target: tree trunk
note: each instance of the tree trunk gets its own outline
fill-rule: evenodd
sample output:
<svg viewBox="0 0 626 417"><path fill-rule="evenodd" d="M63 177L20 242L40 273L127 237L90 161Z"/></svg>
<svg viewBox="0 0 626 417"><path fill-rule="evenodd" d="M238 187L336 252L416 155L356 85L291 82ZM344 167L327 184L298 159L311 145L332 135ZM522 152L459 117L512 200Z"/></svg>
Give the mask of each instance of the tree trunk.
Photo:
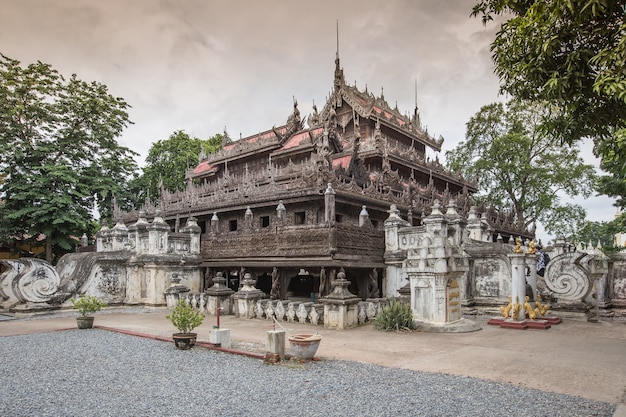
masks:
<svg viewBox="0 0 626 417"><path fill-rule="evenodd" d="M46 258L45 258L47 262L52 263L52 255L53 257L52 250L52 236L48 235L46 235L46 243L45 254Z"/></svg>

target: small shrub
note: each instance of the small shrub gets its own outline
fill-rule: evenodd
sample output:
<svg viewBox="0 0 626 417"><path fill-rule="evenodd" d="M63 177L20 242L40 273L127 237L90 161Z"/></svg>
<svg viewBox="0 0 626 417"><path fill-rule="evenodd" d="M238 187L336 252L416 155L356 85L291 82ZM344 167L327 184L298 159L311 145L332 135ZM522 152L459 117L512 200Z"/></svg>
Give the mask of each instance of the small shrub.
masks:
<svg viewBox="0 0 626 417"><path fill-rule="evenodd" d="M374 320L374 325L378 330L389 331L407 331L412 330L416 327L413 321L413 314L410 305L405 303L401 303L392 299L390 304L382 308L376 316Z"/></svg>
<svg viewBox="0 0 626 417"><path fill-rule="evenodd" d="M166 316L179 331L181 333L190 333L195 328L201 325L205 317L205 314L199 311L194 310L192 306L183 301L180 301L170 314Z"/></svg>
<svg viewBox="0 0 626 417"><path fill-rule="evenodd" d="M91 295L86 296L82 295L77 299L71 299L73 309L77 309L82 316L84 317L91 313L96 312L107 305L103 302L98 298Z"/></svg>

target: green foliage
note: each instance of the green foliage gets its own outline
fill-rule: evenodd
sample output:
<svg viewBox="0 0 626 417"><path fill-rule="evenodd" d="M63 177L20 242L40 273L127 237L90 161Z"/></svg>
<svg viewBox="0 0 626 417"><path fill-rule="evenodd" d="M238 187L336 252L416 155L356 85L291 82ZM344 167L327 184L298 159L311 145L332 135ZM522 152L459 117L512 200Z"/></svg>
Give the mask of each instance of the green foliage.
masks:
<svg viewBox="0 0 626 417"><path fill-rule="evenodd" d="M201 325L205 317L205 314L193 309L192 306L183 301L180 301L170 314L166 316L179 331L181 333L190 333L195 328Z"/></svg>
<svg viewBox="0 0 626 417"><path fill-rule="evenodd" d="M135 203L140 204L147 198L153 201L158 200L162 189L172 192L185 190L187 185L186 170L197 167L200 153L208 154L216 152L221 148L223 135L218 134L207 140L193 138L183 131L175 131L167 140L160 140L153 144L148 153L142 175L134 180L132 186L135 190L138 197Z"/></svg>
<svg viewBox="0 0 626 417"><path fill-rule="evenodd" d="M416 327L413 320L413 314L410 305L406 303L401 303L393 299L392 299L389 305L385 306L379 311L374 320L374 325L378 330L389 331L412 330Z"/></svg>
<svg viewBox="0 0 626 417"><path fill-rule="evenodd" d="M80 314L84 317L89 314L94 313L100 310L104 307L106 307L106 303L105 303L98 298L90 295L86 296L82 295L77 299L71 299L72 304L74 309L78 310Z"/></svg>
<svg viewBox="0 0 626 417"><path fill-rule="evenodd" d="M466 141L460 143L457 148L446 153L446 161L448 168L470 178L477 178L480 193L476 197L479 201L499 207L509 207L514 211L516 224L525 229L540 220L551 233L561 234L563 216L567 214L569 222L583 222L585 215L584 210L578 206L560 204L560 195L588 197L592 192L595 179L595 169L590 165L584 164L576 146L564 147L551 135L541 130L540 125L550 112L550 106L513 101L507 104L496 103L485 106L467 123Z"/></svg>
<svg viewBox="0 0 626 417"><path fill-rule="evenodd" d="M586 245L590 244L594 247L600 243L604 252L607 254L617 252L624 249L615 246L615 236L620 230L624 230L621 224L625 219L619 218L610 222L601 222L591 221L584 223L580 229L576 233L571 236L570 240L576 245L579 243Z"/></svg>
<svg viewBox="0 0 626 417"><path fill-rule="evenodd" d="M617 199L621 207L626 207L626 89L626 2L622 0L482 0L475 4L472 15L481 16L484 23L492 20L494 15L512 16L503 23L492 45L493 59L502 84L501 90L519 99L549 101L554 107L542 126L562 142L573 143L582 138L594 138L594 153L601 158L601 168L610 174L600 180L600 191Z"/></svg>
<svg viewBox="0 0 626 417"><path fill-rule="evenodd" d="M95 205L104 216L110 211L111 196L125 188L128 178L136 169L132 151L118 145L115 139L130 122L126 110L128 106L123 99L114 97L108 93L106 86L95 82L88 83L80 80L74 74L67 80L49 65L39 62L21 68L19 62L0 54L0 175L4 180L0 185L0 197L5 201L0 207L0 240L9 240L15 237L46 235L46 259L52 262L52 253L70 252L74 247L77 238L91 229L91 213Z"/></svg>

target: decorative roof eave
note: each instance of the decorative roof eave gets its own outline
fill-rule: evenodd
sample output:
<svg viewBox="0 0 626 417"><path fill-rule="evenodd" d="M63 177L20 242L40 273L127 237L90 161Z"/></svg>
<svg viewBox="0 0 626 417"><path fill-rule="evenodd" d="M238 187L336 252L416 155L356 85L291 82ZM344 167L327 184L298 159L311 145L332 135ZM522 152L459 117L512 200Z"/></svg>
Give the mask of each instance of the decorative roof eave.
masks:
<svg viewBox="0 0 626 417"><path fill-rule="evenodd" d="M336 104L338 97L344 101L362 118L374 122L378 121L387 127L412 139L422 143L440 153L443 142L443 138L435 139L417 127L410 121L396 111L389 108L388 104L383 100L370 97L367 98L367 105L361 104L358 95L363 95L354 87L343 85L338 91L334 91L321 112L321 120L327 120L329 117L330 108ZM380 109L380 113L375 110L375 108ZM386 112L390 117L385 117ZM410 126L414 129L406 128Z"/></svg>
<svg viewBox="0 0 626 417"><path fill-rule="evenodd" d="M279 149L281 146L279 142L279 138L275 135L274 130L281 131L285 130L287 126L282 126L268 130L264 132L241 139L230 144L216 153L208 155L207 162L214 165L251 156L263 152L270 152L275 149ZM254 142L259 141L259 143Z"/></svg>
<svg viewBox="0 0 626 417"><path fill-rule="evenodd" d="M388 158L395 163L404 165L422 173L428 173L434 177L439 178L447 182L458 185L467 187L469 191L474 193L478 191L477 187L465 179L461 178L450 172L443 169L440 165L436 165L431 162L423 162L421 163L413 161L408 161L404 158L393 154L389 154Z"/></svg>
<svg viewBox="0 0 626 417"><path fill-rule="evenodd" d="M379 118L380 124L392 129L399 133L403 134L412 139L422 143L427 146L431 148L435 151L440 152L443 141L442 137L438 140L436 140L424 132L415 132L401 127L393 123L389 120L385 118ZM377 119L374 115L369 119L376 121Z"/></svg>

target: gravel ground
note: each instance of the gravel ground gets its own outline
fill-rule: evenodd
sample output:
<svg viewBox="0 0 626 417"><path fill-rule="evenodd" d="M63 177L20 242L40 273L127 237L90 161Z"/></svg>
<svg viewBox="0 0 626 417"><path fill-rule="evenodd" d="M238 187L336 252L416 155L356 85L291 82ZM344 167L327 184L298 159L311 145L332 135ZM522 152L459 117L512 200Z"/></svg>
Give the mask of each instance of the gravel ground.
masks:
<svg viewBox="0 0 626 417"><path fill-rule="evenodd" d="M188 351L176 350L172 344L93 328L0 338L0 416L245 416L504 416L611 416L617 406L571 396L544 392L472 378L394 369L361 363L329 360L300 363L288 361L278 365L268 365L259 360L196 347Z"/></svg>

